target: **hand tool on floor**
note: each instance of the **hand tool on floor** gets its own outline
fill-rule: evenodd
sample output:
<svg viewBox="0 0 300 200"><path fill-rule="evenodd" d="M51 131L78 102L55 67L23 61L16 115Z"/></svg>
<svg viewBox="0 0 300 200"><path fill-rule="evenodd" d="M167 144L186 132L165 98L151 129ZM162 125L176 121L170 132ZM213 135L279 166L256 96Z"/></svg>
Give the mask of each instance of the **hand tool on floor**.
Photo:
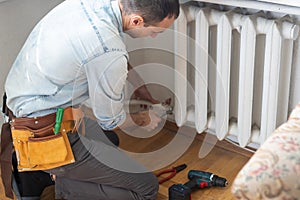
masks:
<svg viewBox="0 0 300 200"><path fill-rule="evenodd" d="M214 186L222 187L226 187L228 184L227 180L212 173L208 172L201 171L195 170L190 170L188 174L189 181L187 183L183 184L176 184L172 185L169 189L169 200L191 200L192 198L191 194L193 190L206 188Z"/></svg>
<svg viewBox="0 0 300 200"><path fill-rule="evenodd" d="M164 170L156 174L157 177L159 177L164 174L171 173L170 175L164 178L159 181L159 184L163 183L167 181L173 177L179 172L185 169L188 166L185 164L183 164L176 167L172 167L174 168Z"/></svg>

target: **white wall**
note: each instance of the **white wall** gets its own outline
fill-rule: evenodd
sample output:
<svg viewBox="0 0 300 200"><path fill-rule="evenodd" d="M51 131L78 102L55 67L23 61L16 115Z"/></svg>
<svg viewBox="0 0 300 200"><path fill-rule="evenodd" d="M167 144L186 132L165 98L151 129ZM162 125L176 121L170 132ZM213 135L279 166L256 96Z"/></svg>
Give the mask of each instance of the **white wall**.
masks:
<svg viewBox="0 0 300 200"><path fill-rule="evenodd" d="M55 6L63 0L8 0L4 1L0 0L0 67L1 71L0 76L0 97L1 95L0 105L2 105L2 95L4 91L4 84L7 74L19 51L31 30L34 26L39 20L44 15ZM0 125L3 119L0 116Z"/></svg>
<svg viewBox="0 0 300 200"><path fill-rule="evenodd" d="M127 36L125 41L129 55L130 59L129 60L132 66L135 67L147 85L153 97L160 101L163 101L169 98L173 98L174 82L174 41L174 34L172 28L159 35L155 38L148 37L146 38L138 38L133 39Z"/></svg>

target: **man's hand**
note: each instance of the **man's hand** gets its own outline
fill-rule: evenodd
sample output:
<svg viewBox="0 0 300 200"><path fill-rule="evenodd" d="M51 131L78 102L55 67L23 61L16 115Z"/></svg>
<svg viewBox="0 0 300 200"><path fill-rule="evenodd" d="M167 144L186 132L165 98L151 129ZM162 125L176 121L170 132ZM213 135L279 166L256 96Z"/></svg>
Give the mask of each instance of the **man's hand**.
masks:
<svg viewBox="0 0 300 200"><path fill-rule="evenodd" d="M122 129L126 129L139 128L137 127L142 128L148 131L154 130L158 126L161 121L161 118L157 116L157 115L154 111L150 110L148 111L143 111L136 113L128 115L127 116L125 122L119 127Z"/></svg>
<svg viewBox="0 0 300 200"><path fill-rule="evenodd" d="M154 111L150 110L148 111L143 111L132 115L132 119L136 125L141 126L147 130L148 131L150 131L156 128L161 121L161 118L157 116L157 115Z"/></svg>
<svg viewBox="0 0 300 200"><path fill-rule="evenodd" d="M145 100L150 102L154 104L157 104L161 102L153 98L149 91L148 90L146 86L142 86L137 89L136 90L134 93L135 96L133 96L137 99Z"/></svg>

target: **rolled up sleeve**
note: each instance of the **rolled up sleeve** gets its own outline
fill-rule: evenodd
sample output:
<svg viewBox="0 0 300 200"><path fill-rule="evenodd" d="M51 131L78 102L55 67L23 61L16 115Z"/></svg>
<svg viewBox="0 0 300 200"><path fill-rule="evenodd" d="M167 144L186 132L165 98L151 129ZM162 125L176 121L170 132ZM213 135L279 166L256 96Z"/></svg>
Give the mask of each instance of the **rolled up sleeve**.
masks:
<svg viewBox="0 0 300 200"><path fill-rule="evenodd" d="M124 94L124 87L126 82L127 76L127 58L126 54L119 52L110 52L100 56L92 60L85 65L87 77L90 101L91 106L100 126L105 130L111 130L122 124L125 120L126 114L123 108Z"/></svg>

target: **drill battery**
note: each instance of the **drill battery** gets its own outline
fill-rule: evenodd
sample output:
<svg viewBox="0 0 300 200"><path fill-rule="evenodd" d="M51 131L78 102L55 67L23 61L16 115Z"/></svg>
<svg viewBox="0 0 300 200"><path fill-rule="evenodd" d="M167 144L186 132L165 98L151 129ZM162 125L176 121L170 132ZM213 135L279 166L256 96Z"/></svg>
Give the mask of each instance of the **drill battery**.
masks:
<svg viewBox="0 0 300 200"><path fill-rule="evenodd" d="M192 198L191 199L191 194L192 192L190 188L185 185L181 184L176 184L172 185L169 189L169 199L172 200L191 200Z"/></svg>

